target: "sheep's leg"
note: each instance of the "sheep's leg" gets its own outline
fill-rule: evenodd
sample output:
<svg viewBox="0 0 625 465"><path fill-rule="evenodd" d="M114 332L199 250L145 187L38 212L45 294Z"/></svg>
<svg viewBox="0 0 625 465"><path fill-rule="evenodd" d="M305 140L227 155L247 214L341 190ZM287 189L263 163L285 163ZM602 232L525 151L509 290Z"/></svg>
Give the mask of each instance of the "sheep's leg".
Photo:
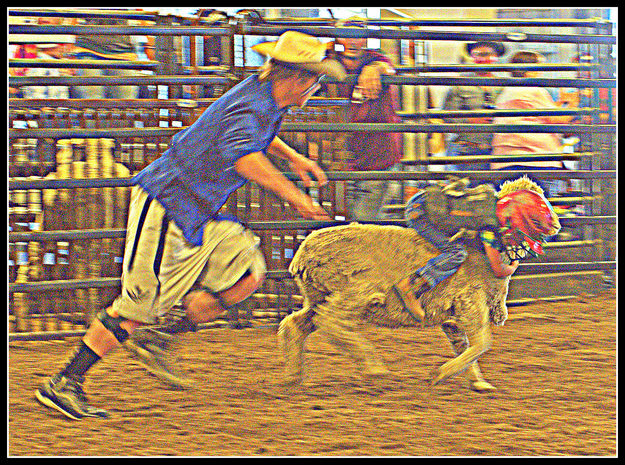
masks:
<svg viewBox="0 0 625 465"><path fill-rule="evenodd" d="M278 343L283 355L285 364L284 385L293 385L300 384L303 379L304 345L306 339L316 328L312 321L314 311L308 308L287 315L280 323L277 334L278 338Z"/></svg>
<svg viewBox="0 0 625 465"><path fill-rule="evenodd" d="M470 312L471 318L460 325L465 331L469 344L468 348L459 355L441 366L438 371L432 382L433 385L439 384L447 379L460 373L467 369L471 365L478 360L479 357L490 348L492 338L490 331L488 310L485 305L480 305L474 302L470 304L472 312Z"/></svg>
<svg viewBox="0 0 625 465"><path fill-rule="evenodd" d="M374 347L356 330L354 321L348 317L342 318L332 311L332 307L324 304L320 304L316 306L316 313L313 319L314 324L326 335L331 343L352 357L363 375L368 377L383 376L390 373L384 364L375 354Z"/></svg>
<svg viewBox="0 0 625 465"><path fill-rule="evenodd" d="M468 349L469 343L467 336L458 326L455 320L447 320L440 326L449 340L455 355L458 356ZM469 383L471 389L479 392L483 392L496 390L497 389L484 379L477 360L470 365L470 369L465 372L465 376Z"/></svg>

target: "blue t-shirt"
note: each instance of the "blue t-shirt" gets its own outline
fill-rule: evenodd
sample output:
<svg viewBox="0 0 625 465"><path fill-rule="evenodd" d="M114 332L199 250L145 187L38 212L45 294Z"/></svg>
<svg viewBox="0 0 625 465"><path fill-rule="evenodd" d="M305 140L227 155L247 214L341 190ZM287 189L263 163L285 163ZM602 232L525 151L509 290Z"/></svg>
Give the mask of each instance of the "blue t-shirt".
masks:
<svg viewBox="0 0 625 465"><path fill-rule="evenodd" d="M286 109L279 109L273 99L270 82L259 82L257 75L245 79L214 102L198 119L193 125L175 135L167 151L135 176L132 183L139 185L164 206L169 219L174 221L181 229L186 239L193 245L201 246L204 225L215 216L230 194L248 182L235 171L234 164L239 158L254 152L265 152L268 146L277 135Z"/></svg>

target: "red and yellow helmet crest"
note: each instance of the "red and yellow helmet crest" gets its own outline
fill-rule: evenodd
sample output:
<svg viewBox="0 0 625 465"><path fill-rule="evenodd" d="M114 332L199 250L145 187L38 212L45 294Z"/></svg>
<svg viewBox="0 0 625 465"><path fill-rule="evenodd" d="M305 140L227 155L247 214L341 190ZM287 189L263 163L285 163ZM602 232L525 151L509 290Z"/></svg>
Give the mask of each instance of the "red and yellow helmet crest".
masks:
<svg viewBox="0 0 625 465"><path fill-rule="evenodd" d="M560 224L557 216L548 200L541 193L527 189L522 189L503 195L498 201L496 207L496 214L501 227L502 241L506 247L506 251L512 260L517 260L525 257L527 253L536 256L544 253L542 246L548 236L555 235L560 229Z"/></svg>

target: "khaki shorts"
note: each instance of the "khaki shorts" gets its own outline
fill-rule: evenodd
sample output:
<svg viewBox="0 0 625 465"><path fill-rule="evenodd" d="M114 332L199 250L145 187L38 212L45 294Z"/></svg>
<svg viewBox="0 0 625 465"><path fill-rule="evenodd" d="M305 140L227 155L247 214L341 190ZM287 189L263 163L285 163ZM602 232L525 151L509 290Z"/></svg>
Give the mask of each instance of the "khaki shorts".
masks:
<svg viewBox="0 0 625 465"><path fill-rule="evenodd" d="M262 275L266 269L264 258L257 245L257 237L238 223L229 221L210 221L205 225L202 246L194 246L185 239L179 227L172 221L166 220L164 207L157 200L151 200L141 187L134 186L131 195L122 276L122 291L112 304L112 308L122 317L146 323L155 323L158 317L167 312L195 286L206 288L212 292L221 292L233 286L248 271L257 276Z"/></svg>

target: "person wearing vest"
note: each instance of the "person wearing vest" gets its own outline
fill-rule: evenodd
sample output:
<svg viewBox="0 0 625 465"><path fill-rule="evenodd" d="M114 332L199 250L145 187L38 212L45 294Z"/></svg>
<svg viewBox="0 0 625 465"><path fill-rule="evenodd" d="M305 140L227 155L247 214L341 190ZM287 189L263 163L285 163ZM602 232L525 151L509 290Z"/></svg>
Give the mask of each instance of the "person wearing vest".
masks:
<svg viewBox="0 0 625 465"><path fill-rule="evenodd" d="M513 274L517 268L520 259L528 253L535 256L543 253L542 244L546 235L551 235L559 226L558 220L549 203L540 192L524 189L499 197L491 185L482 185L468 189L470 181L465 178L430 185L413 196L406 205L405 216L408 226L440 250L440 254L430 260L421 268L395 285L393 289L408 312L423 324L425 314L418 300L421 295L455 273L467 257L466 245L459 239L465 235L478 237L478 248L484 253L496 277L504 278ZM502 259L502 252L507 256L508 260Z"/></svg>
<svg viewBox="0 0 625 465"><path fill-rule="evenodd" d="M367 48L367 38L336 38L336 50L331 49L328 56L335 59L344 66L348 75L357 77L353 81L336 84L336 97L349 99L349 104L339 113L342 120L352 123L400 123L401 119L397 112L400 106L397 86L382 83L382 76L396 74L395 69L390 58L380 50ZM346 147L353 156L346 169L358 171L397 171L401 169L400 162L403 156L403 133L379 133L368 131L356 131L349 134L346 140ZM349 218L356 221L387 218L388 214L384 212L383 207L388 204L401 202L401 184L395 181L383 180L360 180L347 182L347 208ZM353 16L337 22L335 27L363 29L367 29L367 18Z"/></svg>

